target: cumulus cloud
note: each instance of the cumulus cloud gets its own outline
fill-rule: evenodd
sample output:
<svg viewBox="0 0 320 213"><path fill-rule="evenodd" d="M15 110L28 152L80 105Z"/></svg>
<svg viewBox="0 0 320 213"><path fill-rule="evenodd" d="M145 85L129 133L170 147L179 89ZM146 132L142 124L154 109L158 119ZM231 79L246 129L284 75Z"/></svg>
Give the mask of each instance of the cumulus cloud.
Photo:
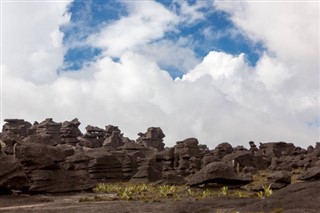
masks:
<svg viewBox="0 0 320 213"><path fill-rule="evenodd" d="M59 30L59 26L69 21L70 17L65 11L68 4L68 0L63 2L49 2L45 3L27 2L3 2L2 15L2 47L4 65L9 69L10 74L19 78L39 83L45 83L52 82L56 77L56 71L60 65L61 66L64 53L64 49L61 44L62 43L63 35Z"/></svg>
<svg viewBox="0 0 320 213"><path fill-rule="evenodd" d="M23 4L4 4L4 40L6 45L3 50L3 117L19 117L31 121L52 117L57 121L69 120L77 116L83 124L82 129L89 124L103 126L109 124L119 125L120 129L128 136L135 140L139 131L144 131L150 126L160 126L166 134L165 143L171 147L176 141L189 137L197 137L201 143L207 144L212 148L220 142L229 141L234 145L243 144L250 140L261 141L290 141L302 146L312 143L319 139L319 126L307 123L319 118L319 95L316 83L315 57L308 52L317 54L316 48L318 31L306 30L307 34L303 36L299 30L287 26L292 21L280 20L297 17L283 15L287 10L283 8L274 9L273 4L262 4L263 9L245 4L216 4L215 8L230 13L231 18L243 33L255 41L263 41L268 51L264 53L254 68L247 63L244 54L236 55L212 51L199 62L191 52L192 48L178 44L166 39L159 41L168 32L176 30L180 17L160 4L152 1L148 2L150 7L144 7L140 1L131 1L128 6L128 15L112 23L107 24L97 33L92 34L87 41L87 44L103 49L104 53L97 60L87 64L79 72L63 72L58 75L56 71L63 62L64 47L62 43L63 34L58 27L70 21L70 15L66 12L69 4L65 3L58 4L36 3L27 6ZM263 23L265 28L270 28L264 21L266 17L250 10L255 10L269 14L276 10L278 37L266 30L262 33L259 24L251 24L250 20ZM182 65L185 70L189 70L182 78L173 80L168 73L160 68L161 63L173 66ZM308 26L318 27L300 13L297 28L304 30ZM314 9L306 6L304 14L314 18ZM298 32L293 41L284 39L281 35L290 35ZM169 61L174 54L180 55L177 61ZM239 5L246 9L239 14L237 9ZM312 47L304 42L305 36L312 43ZM303 65L311 69L304 73ZM296 60L301 49L301 59ZM120 61L115 61L112 57L118 57ZM21 21L28 17L27 23ZM297 11L293 8L287 11ZM281 50L285 47L291 50Z"/></svg>
<svg viewBox="0 0 320 213"><path fill-rule="evenodd" d="M125 51L133 48L153 41L162 38L166 32L174 29L174 25L178 23L178 18L161 4L154 1L149 1L145 2L141 1L128 1L127 4L129 15L115 22L108 24L100 30L101 31L89 37L87 42L90 44L104 49L106 54L110 56L117 57L121 56Z"/></svg>

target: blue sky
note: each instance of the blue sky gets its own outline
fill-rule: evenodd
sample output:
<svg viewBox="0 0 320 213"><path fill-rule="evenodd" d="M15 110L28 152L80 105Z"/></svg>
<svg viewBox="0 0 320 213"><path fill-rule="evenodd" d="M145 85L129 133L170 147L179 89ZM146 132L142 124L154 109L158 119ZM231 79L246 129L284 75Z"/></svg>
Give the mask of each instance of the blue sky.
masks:
<svg viewBox="0 0 320 213"><path fill-rule="evenodd" d="M234 145L242 145L252 140L258 142L282 141L293 142L303 147L318 141L320 136L319 117L320 113L319 42L319 6L316 2L296 1L239 1L235 2L225 1L178 0L166 1L159 0L137 1L114 0L106 1L67 1L3 1L1 17L2 25L2 61L1 66L2 118L22 118L31 122L44 120L48 116L59 122L77 117L81 122L82 131L88 124L102 127L110 124L119 126L125 136L136 140L138 132L144 132L150 126L161 127L166 135L165 142L168 147L188 137L196 137L200 142L212 148L219 143L227 141Z"/></svg>
<svg viewBox="0 0 320 213"><path fill-rule="evenodd" d="M183 23L178 25L176 31L167 33L163 38L152 42L159 42L159 40L170 40L174 42L182 38L186 38L189 42L192 49L199 60L206 56L209 52L214 50L228 53L234 55L238 55L243 52L250 66L255 66L261 54L265 49L261 42L254 42L240 32L230 19L230 15L222 11L216 10L212 7L198 9L205 15L204 19L198 20L189 24ZM71 13L71 22L60 28L64 33L64 43L67 44L72 40L83 41L92 33L99 32L99 28L118 20L128 15L128 13L125 1L115 1L74 1L69 7L68 12ZM72 71L76 71L81 69L85 63L96 60L102 53L101 49L86 45L69 48L64 57L64 70ZM169 72L173 78L182 76L185 72L176 67L159 64L160 67ZM179 13L180 7L176 2L168 0L157 0L168 9ZM188 1L190 7L197 3L193 0ZM220 34L216 37L217 32Z"/></svg>

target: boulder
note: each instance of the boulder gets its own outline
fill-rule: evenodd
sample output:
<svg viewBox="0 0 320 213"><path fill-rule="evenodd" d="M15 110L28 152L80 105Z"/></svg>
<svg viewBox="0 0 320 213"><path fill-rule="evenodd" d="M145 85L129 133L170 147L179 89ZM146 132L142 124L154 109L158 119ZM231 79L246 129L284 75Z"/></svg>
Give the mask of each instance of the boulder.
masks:
<svg viewBox="0 0 320 213"><path fill-rule="evenodd" d="M295 147L292 143L280 142L271 142L267 143L260 143L259 149L261 152L263 156L270 157L270 158L275 157L279 157L285 155L291 155Z"/></svg>
<svg viewBox="0 0 320 213"><path fill-rule="evenodd" d="M221 160L221 162L223 162L227 163L233 167L234 171L239 172L237 173L242 172L245 167L251 167L255 169L256 170L262 170L268 168L270 165L270 160L264 158L260 156L256 156L250 151L237 151L230 154L225 155Z"/></svg>
<svg viewBox="0 0 320 213"><path fill-rule="evenodd" d="M316 166L318 167L314 167L310 168L306 171L301 174L298 178L300 180L308 181L313 180L319 180L320 178L320 166Z"/></svg>
<svg viewBox="0 0 320 213"><path fill-rule="evenodd" d="M223 143L221 143L216 146L212 152L213 156L215 157L215 161L220 161L224 156L233 152L234 150L233 148L229 143L225 142Z"/></svg>
<svg viewBox="0 0 320 213"><path fill-rule="evenodd" d="M204 167L199 171L190 177L187 183L188 185L193 186L204 184L212 183L216 183L226 185L244 185L249 183L252 182L252 178L248 177L243 177L238 175L234 172L232 167L225 163L218 162L214 162L209 164Z"/></svg>
<svg viewBox="0 0 320 213"><path fill-rule="evenodd" d="M291 176L292 176L290 172L286 171L277 171L272 173L267 176L267 181L269 182L271 189L278 189L283 188L290 184L291 182Z"/></svg>

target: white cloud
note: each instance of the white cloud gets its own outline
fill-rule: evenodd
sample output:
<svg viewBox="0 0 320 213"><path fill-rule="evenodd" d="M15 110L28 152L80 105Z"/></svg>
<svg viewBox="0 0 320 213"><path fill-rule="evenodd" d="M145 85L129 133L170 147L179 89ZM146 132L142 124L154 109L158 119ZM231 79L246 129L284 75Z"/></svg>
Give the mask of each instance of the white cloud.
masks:
<svg viewBox="0 0 320 213"><path fill-rule="evenodd" d="M278 2L231 2L216 1L214 3L215 7L226 12L231 14L232 21L251 39L258 41L262 41L264 44L280 63L284 63L294 76L286 86L290 91L295 90L307 90L314 91L319 88L319 78L317 78L319 70L319 4L315 2L288 2L284 1ZM278 72L278 69L274 70L270 69L269 72ZM274 74L274 77L277 78L278 74Z"/></svg>
<svg viewBox="0 0 320 213"><path fill-rule="evenodd" d="M147 44L136 49L136 51L148 57L152 60L157 62L160 66L165 67L171 67L183 72L187 72L196 66L199 62L194 52L191 47L186 46L182 40L175 41L167 40L163 40L148 44Z"/></svg>
<svg viewBox="0 0 320 213"><path fill-rule="evenodd" d="M174 29L174 27L178 22L178 18L161 4L154 1L149 1L145 2L141 1L128 1L127 3L129 15L115 22L109 24L102 28L100 32L89 37L87 42L91 45L94 45L105 50L105 54L115 57L119 57L126 51L136 47L153 41L162 38L166 32Z"/></svg>
<svg viewBox="0 0 320 213"><path fill-rule="evenodd" d="M165 142L170 147L177 141L189 137L196 137L203 143L213 148L218 142L229 141L234 145L245 144L250 140L263 141L283 140L297 143L302 146L313 143L319 138L319 127L306 125L319 116L319 91L315 89L315 61L302 54L300 60L295 60L300 50L314 51L309 44L302 45L297 41L286 43L280 31L277 36L282 42L282 46L277 46L279 41L273 41L274 37L268 32L260 33L261 28L254 25L241 28L246 35L264 41L273 56L268 52L258 61L256 68L248 65L243 54L232 55L221 52L211 52L181 79L172 80L167 72L160 69L157 63L166 63L176 67L180 62L187 70L194 66L196 60L185 43L174 44L167 40L158 41L169 31L175 30L177 17L158 3L148 1L149 7L144 7L139 0L129 4L129 15L104 27L99 34L92 35L90 42L98 47L105 48L105 54L95 62L88 64L79 72L67 72L57 76L55 70L62 64L63 48L61 40L63 34L57 30L61 24L70 20L66 12L67 4L51 7L42 12L46 4L34 3L31 8L18 4L5 6L4 26L6 46L3 50L5 58L3 66L3 117L17 117L32 121L52 117L57 121L69 120L77 116L84 125L93 124L102 127L108 124L118 125L128 137L135 139L138 132L144 131L150 126L161 126L166 134ZM237 4L230 4L219 8L231 13L233 20L244 18L260 20L262 24L265 17L248 11L239 15L234 11ZM284 36L290 21L280 21L293 16L284 17L281 13L275 13L283 28L277 26L278 30L285 29ZM301 18L297 27L302 26L315 24L311 20ZM310 43L317 44L310 29ZM267 14L275 8L264 5ZM305 65L311 69L304 73L301 65ZM112 55L120 58L119 62L113 62ZM300 34L294 39L305 39ZM184 62L182 58L187 58L191 62ZM169 61L172 56L178 61ZM303 79L306 83L298 81L299 77ZM28 17L27 23L21 21ZM298 42L298 46L289 46ZM291 51L281 50L285 47ZM41 17L41 24L37 21Z"/></svg>
<svg viewBox="0 0 320 213"><path fill-rule="evenodd" d="M64 52L61 42L63 38L63 34L59 30L59 25L68 22L70 17L67 13L65 13L68 2L63 2L42 3L30 2L3 2L2 27L2 31L3 46L1 47L3 52L3 62L10 71L10 74L23 79L33 81L40 83L45 83L53 81L56 77L56 71L58 67L62 65Z"/></svg>
<svg viewBox="0 0 320 213"><path fill-rule="evenodd" d="M178 10L176 7L176 11L179 15L180 19L180 21L190 25L194 23L205 19L205 12L201 10L208 8L209 4L209 2L207 1L197 1L193 4L191 4L187 1L175 0L172 2L177 5L178 5Z"/></svg>

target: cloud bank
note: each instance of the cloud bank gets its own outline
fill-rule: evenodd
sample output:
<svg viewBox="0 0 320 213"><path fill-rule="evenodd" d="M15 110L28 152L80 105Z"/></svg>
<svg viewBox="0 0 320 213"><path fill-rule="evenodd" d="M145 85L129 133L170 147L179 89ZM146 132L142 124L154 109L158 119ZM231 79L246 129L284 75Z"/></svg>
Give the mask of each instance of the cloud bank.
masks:
<svg viewBox="0 0 320 213"><path fill-rule="evenodd" d="M171 147L176 141L191 137L197 137L201 143L207 144L212 148L220 142L228 141L234 145L243 144L250 140L266 142L284 140L304 147L319 140L319 6L315 3L266 3L244 2L235 3L217 2L210 4L199 3L192 5L183 2L179 11L165 6L155 1L144 2L134 1L126 3L127 14L119 19L103 25L84 40L82 44L102 49L102 53L97 59L86 64L81 70L58 72L63 65L63 57L68 47L63 42L63 33L59 26L71 24L68 8L71 2L49 3L3 3L2 14L3 31L2 90L2 118L22 118L31 121L52 117L57 121L70 120L77 116L82 123L82 128L91 123L102 127L108 124L118 125L123 132L132 139L137 139L137 132L144 131L150 126L160 126L166 134L165 143ZM253 42L262 42L266 48L255 66L250 66L244 54L234 55L223 52L211 51L202 59L197 58L192 46L186 38L181 38L178 42L166 38L167 33L179 31L179 26L188 25L206 18L203 7L229 14L238 31ZM180 68L185 74L180 78L172 79L164 67Z"/></svg>

